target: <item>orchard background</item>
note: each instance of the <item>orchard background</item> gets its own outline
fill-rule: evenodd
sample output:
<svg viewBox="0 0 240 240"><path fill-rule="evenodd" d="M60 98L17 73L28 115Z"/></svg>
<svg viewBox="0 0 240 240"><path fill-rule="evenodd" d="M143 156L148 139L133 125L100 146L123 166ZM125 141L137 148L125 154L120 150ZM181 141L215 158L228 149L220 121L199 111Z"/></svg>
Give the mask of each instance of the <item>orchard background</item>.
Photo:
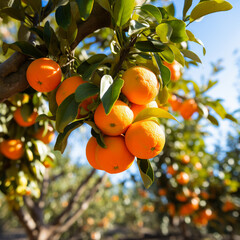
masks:
<svg viewBox="0 0 240 240"><path fill-rule="evenodd" d="M0 59L0 191L0 239L36 239L40 240L55 239L239 239L240 223L239 160L240 150L239 127L239 103L235 89L230 87L235 82L235 88L240 89L232 73L238 70L231 63L238 60L238 47L235 43L239 36L234 17L239 6L220 0L190 1L172 1L96 0L48 0L5 0L0 2L0 40L2 45ZM138 115L134 109L134 101L138 98L140 102L146 98L143 93L132 96L137 87L126 90L128 78L126 73L135 66L141 74L145 68L157 84L149 91L157 93L150 99L157 101L151 106L140 105ZM155 156L143 157L142 145L147 146L150 141L129 133L132 127L147 122L152 124L161 137L161 147ZM131 117L124 129L114 137L101 125L116 118L113 114L118 102L129 112L122 122ZM91 135L96 143L86 155L86 146ZM208 52L217 56L212 63L206 62L209 57ZM36 60L41 62L33 71L29 69ZM221 28L221 35L210 36L217 28ZM100 105L103 109L100 115L100 124L96 115ZM111 141L118 138L121 143L121 148ZM78 83L68 83L71 77L77 78ZM129 135L135 137L132 142L126 142ZM46 88L41 90L34 88L38 84ZM128 157L135 162L125 164ZM154 145L151 149L151 153L159 148ZM132 82L137 74L131 72ZM199 40L197 33L204 32ZM209 44L215 36L215 44ZM43 63L43 58L47 58L47 64ZM30 83L37 78L37 84ZM68 97L62 97L66 90ZM232 22L226 27L229 18ZM112 161L115 167L110 168ZM213 16L218 16L217 22Z"/></svg>

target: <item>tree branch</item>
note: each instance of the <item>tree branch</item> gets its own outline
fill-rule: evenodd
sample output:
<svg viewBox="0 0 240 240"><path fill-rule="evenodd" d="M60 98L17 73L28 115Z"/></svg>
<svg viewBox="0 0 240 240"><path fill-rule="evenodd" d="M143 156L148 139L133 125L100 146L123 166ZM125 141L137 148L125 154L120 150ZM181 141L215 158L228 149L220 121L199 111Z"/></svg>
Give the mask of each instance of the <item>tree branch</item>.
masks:
<svg viewBox="0 0 240 240"><path fill-rule="evenodd" d="M36 228L36 224L33 219L29 214L29 213L23 210L23 208L18 208L20 209L13 208L13 211L14 213L18 218L21 223L25 229L28 235L30 240L35 240L38 233L38 232Z"/></svg>
<svg viewBox="0 0 240 240"><path fill-rule="evenodd" d="M0 65L0 102L5 100L16 93L20 92L24 90L29 86L26 77L26 70L31 61L27 61L27 57L20 53L14 53L13 55ZM90 34L97 30L102 28L111 26L111 17L110 13L100 6L99 4L95 3L91 14L89 18L85 22L81 22L78 27L78 32L75 41L71 44L71 49L74 50L81 41Z"/></svg>
<svg viewBox="0 0 240 240"><path fill-rule="evenodd" d="M86 196L76 212L72 215L67 218L66 220L58 230L58 231L63 232L67 231L77 220L81 215L88 207L90 203L93 199L96 193L99 189L100 185L105 182L107 178L107 174L105 173L92 188L87 196Z"/></svg>
<svg viewBox="0 0 240 240"><path fill-rule="evenodd" d="M63 223L69 215L75 204L79 199L80 197L87 187L87 184L95 172L97 170L93 169L90 173L78 187L75 192L72 196L72 197L69 201L69 203L67 207L54 219L53 224L54 225L58 225Z"/></svg>

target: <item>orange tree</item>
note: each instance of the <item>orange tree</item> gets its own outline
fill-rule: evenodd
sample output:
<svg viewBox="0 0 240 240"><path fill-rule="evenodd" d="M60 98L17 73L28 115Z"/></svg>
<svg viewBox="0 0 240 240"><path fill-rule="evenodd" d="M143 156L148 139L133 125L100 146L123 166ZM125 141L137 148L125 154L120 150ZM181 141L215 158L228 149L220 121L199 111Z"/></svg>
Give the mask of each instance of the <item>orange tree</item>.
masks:
<svg viewBox="0 0 240 240"><path fill-rule="evenodd" d="M9 145L7 141L11 139L15 140L15 145L10 147L19 150L17 162L2 160L1 190L8 196L8 192L15 193L20 185L16 179L6 175L5 167L14 164L18 167L18 160L27 157L20 165L24 170L16 172L27 176L26 167L32 166L36 170L32 176L37 178L39 162L44 163L49 154L44 144L42 148L33 149L36 141L30 139L28 145L28 132L31 139L33 126L31 120L38 111L38 116L36 120L40 122L53 121L58 134L54 149L63 153L67 145L67 139L71 132L87 122L92 128L91 132L97 143L93 159L100 168L112 173L123 171L130 167L136 155L139 170L145 186L149 187L153 181L153 172L149 158L155 157L162 150L165 140L159 118L166 118L175 119L165 108L168 98L168 92L175 95L183 102L178 110L184 119L190 119L195 112L199 112L199 118L208 118L213 125L218 123L210 111L214 111L223 118L235 119L225 111L219 100L212 100L202 97L203 92L215 84L211 81L205 89L200 88L193 82L195 95L180 95L178 89L184 90L186 94L190 93L187 87L187 82L182 81L177 85L181 73L174 74L170 71L180 71L181 67L202 62L198 56L188 48L188 43L191 41L204 46L187 28L188 25L201 17L214 12L230 10L232 6L226 1L201 1L189 12L193 2L186 0L184 4L182 20L174 17L173 4L169 7L157 6L150 4L141 4L137 1L132 0L106 1L89 0L85 1L71 0L67 1L48 0L45 6L41 0L17 0L0 2L0 11L1 21L8 22L13 21L18 31L18 38L11 43L7 41L3 42L2 49L3 54L13 54L0 64L0 101L7 101L3 105L3 118L8 120L1 123L3 131L1 138L2 159L11 159L10 155L5 153L5 146ZM30 93L30 104L25 104L24 100L20 100L20 108L11 121L11 111L15 110L11 97L18 92ZM131 108L132 104L145 105L154 100L158 103L158 107L151 108L146 107L135 118ZM80 78L80 83L74 87L66 81L73 76ZM121 161L110 162L112 158L120 159L123 152L127 157L126 166L122 166ZM22 133L9 126L12 121L23 127ZM40 110L43 103L48 103L49 110ZM147 141L148 145L148 155L142 155ZM150 128L158 129L159 135L151 133ZM104 49L104 53L95 52L97 48ZM141 70L128 74L131 70L136 68ZM26 189L29 178L23 180ZM99 108L104 111L97 118ZM126 130L129 137L125 139L124 134ZM46 134L49 129L44 122ZM181 179L181 174L178 178L181 183L185 182ZM105 130L104 123L111 132ZM119 111L119 105L124 109ZM135 138L140 131L140 137ZM23 141L16 143L16 139Z"/></svg>

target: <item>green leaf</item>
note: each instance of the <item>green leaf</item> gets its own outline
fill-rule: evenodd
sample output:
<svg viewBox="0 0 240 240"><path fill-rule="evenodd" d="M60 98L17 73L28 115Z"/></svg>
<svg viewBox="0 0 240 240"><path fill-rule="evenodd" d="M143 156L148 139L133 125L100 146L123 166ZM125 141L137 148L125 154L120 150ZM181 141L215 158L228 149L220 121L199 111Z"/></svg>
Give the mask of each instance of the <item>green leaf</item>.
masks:
<svg viewBox="0 0 240 240"><path fill-rule="evenodd" d="M79 127L83 124L83 121L76 121L72 123L65 127L63 133L60 133L57 138L54 148L54 150L58 150L62 153L63 153L67 145L67 141L69 136L73 130L77 129Z"/></svg>
<svg viewBox="0 0 240 240"><path fill-rule="evenodd" d="M52 91L48 93L47 92L47 96L49 104L49 111L50 109L51 114L55 116L57 111L58 105L56 101L56 93L58 89L57 87L56 89L55 89Z"/></svg>
<svg viewBox="0 0 240 240"><path fill-rule="evenodd" d="M168 90L166 86L165 86L161 89L160 89L156 98L156 101L161 105L163 105L167 103L168 101L168 97L169 93L168 95Z"/></svg>
<svg viewBox="0 0 240 240"><path fill-rule="evenodd" d="M60 45L57 37L53 29L50 25L48 21L47 21L44 26L43 34L43 38L47 48L48 48L49 53L54 56L59 56L57 55L61 52L59 47Z"/></svg>
<svg viewBox="0 0 240 240"><path fill-rule="evenodd" d="M96 138L98 145L102 147L103 148L107 148L106 144L105 146L104 138L101 132L97 133L92 127L91 132L92 136Z"/></svg>
<svg viewBox="0 0 240 240"><path fill-rule="evenodd" d="M43 121L51 120L55 120L55 116L49 116L45 114L41 114L37 116L36 121L37 122L44 120Z"/></svg>
<svg viewBox="0 0 240 240"><path fill-rule="evenodd" d="M85 83L81 84L76 90L75 93L75 98L76 102L80 103L81 102L86 99L97 94L100 90L98 89L100 88L95 85L90 83Z"/></svg>
<svg viewBox="0 0 240 240"><path fill-rule="evenodd" d="M168 47L173 51L175 58L175 60L183 66L185 65L185 60L180 50L175 45L171 44L169 44Z"/></svg>
<svg viewBox="0 0 240 240"><path fill-rule="evenodd" d="M29 28L25 25L22 23L19 28L18 31L17 36L18 34L18 40L21 41L28 41L30 34Z"/></svg>
<svg viewBox="0 0 240 240"><path fill-rule="evenodd" d="M168 6L164 7L166 11L167 11L169 15L174 16L175 14L175 8L173 3L169 4Z"/></svg>
<svg viewBox="0 0 240 240"><path fill-rule="evenodd" d="M135 6L135 0L120 0L116 1L114 6L113 13L113 17L117 26L120 27L127 23L130 18L132 13Z"/></svg>
<svg viewBox="0 0 240 240"><path fill-rule="evenodd" d="M102 98L106 92L113 83L113 79L112 76L108 75L104 75L101 79L100 86L100 99L102 99Z"/></svg>
<svg viewBox="0 0 240 240"><path fill-rule="evenodd" d="M128 35L130 36L139 32L149 27L150 26L147 22L145 23L143 22L141 23L135 20L131 20L129 26Z"/></svg>
<svg viewBox="0 0 240 240"><path fill-rule="evenodd" d="M208 120L214 125L219 126L219 124L216 118L213 116L209 114L207 117Z"/></svg>
<svg viewBox="0 0 240 240"><path fill-rule="evenodd" d="M188 30L186 30L187 36L188 34L189 41L192 41L202 46L203 48L203 54L205 55L206 54L206 50L203 43L200 39L195 38L194 34L190 31Z"/></svg>
<svg viewBox="0 0 240 240"><path fill-rule="evenodd" d="M204 105L202 103L198 103L198 110L199 114L205 118L207 118L209 114L208 108Z"/></svg>
<svg viewBox="0 0 240 240"><path fill-rule="evenodd" d="M227 114L226 113L225 118L230 120L236 123L238 123L238 120L231 115L229 114Z"/></svg>
<svg viewBox="0 0 240 240"><path fill-rule="evenodd" d="M203 1L197 4L190 14L190 22L192 22L202 17L211 13L223 11L227 11L231 9L232 9L232 5L226 1L220 0L212 0L210 1Z"/></svg>
<svg viewBox="0 0 240 240"><path fill-rule="evenodd" d="M136 117L134 121L135 122L147 119L154 117L161 118L173 119L173 120L177 121L170 113L160 108L145 108L147 109L143 109Z"/></svg>
<svg viewBox="0 0 240 240"><path fill-rule="evenodd" d="M32 106L28 105L29 104L25 104L21 107L20 111L21 115L25 122L26 121L27 121L30 116L33 112L33 110Z"/></svg>
<svg viewBox="0 0 240 240"><path fill-rule="evenodd" d="M118 99L121 92L121 88L122 88L124 84L124 80L123 80L119 78L115 80L114 80L112 84L110 85L106 91L102 96L102 98L100 97L102 101L104 109L106 114L108 114L110 113L112 108L114 104L117 100ZM105 77L103 75L103 77L102 79ZM101 91L100 89L100 93L101 95ZM102 82L102 80L100 81Z"/></svg>
<svg viewBox="0 0 240 240"><path fill-rule="evenodd" d="M224 119L226 115L227 114L225 109L220 102L221 101L216 101L212 102L214 101L210 102L210 101L205 104L207 105L213 109L222 119Z"/></svg>
<svg viewBox="0 0 240 240"><path fill-rule="evenodd" d="M172 34L170 38L171 41L175 43L179 43L185 41L189 40L188 39L188 37L186 33L186 26L185 22L184 22L180 20L172 20L167 22L171 26L173 30Z"/></svg>
<svg viewBox="0 0 240 240"><path fill-rule="evenodd" d="M191 51L186 49L182 49L180 50L185 57L192 59L192 60L197 62L202 63L199 57L198 56L198 55Z"/></svg>
<svg viewBox="0 0 240 240"><path fill-rule="evenodd" d="M171 25L170 25L166 23L163 23L159 24L156 28L156 33L160 39L161 42L165 43L169 42L173 29L172 29Z"/></svg>
<svg viewBox="0 0 240 240"><path fill-rule="evenodd" d="M162 81L163 83L163 87L167 85L170 81L171 73L169 69L164 65L163 64L161 60L161 59L158 54L154 54L154 57L156 61L161 74Z"/></svg>
<svg viewBox="0 0 240 240"><path fill-rule="evenodd" d="M43 27L33 27L29 29L31 31L37 34L41 39L42 41L43 39Z"/></svg>
<svg viewBox="0 0 240 240"><path fill-rule="evenodd" d="M93 8L94 0L74 0L77 2L80 15L80 16L83 21L86 21L89 16L91 13Z"/></svg>
<svg viewBox="0 0 240 240"><path fill-rule="evenodd" d="M158 22L159 23L161 23L162 19L162 15L160 11L156 6L149 4L144 4L146 5L142 5L141 8L142 11L146 12L154 17Z"/></svg>
<svg viewBox="0 0 240 240"><path fill-rule="evenodd" d="M3 53L6 54L8 49L9 48L14 50L18 52L20 52L24 54L35 58L39 58L44 57L43 53L35 47L28 42L24 41L18 41L11 44L3 43L2 49L3 47Z"/></svg>
<svg viewBox="0 0 240 240"><path fill-rule="evenodd" d="M147 159L137 159L137 163L139 168L140 173L143 183L146 188L149 188L152 184L154 180L154 174L150 161Z"/></svg>
<svg viewBox="0 0 240 240"><path fill-rule="evenodd" d="M15 19L20 21L24 21L25 17L25 13L23 8L17 9L19 8L15 8L11 7L9 8L5 8L0 10L0 14L6 14L11 17Z"/></svg>
<svg viewBox="0 0 240 240"><path fill-rule="evenodd" d="M141 51L144 52L159 52L164 50L165 46L164 44L159 41L155 41L154 40L150 41L140 41L136 42L135 47Z"/></svg>
<svg viewBox="0 0 240 240"><path fill-rule="evenodd" d="M85 80L89 80L94 72L106 58L107 56L104 54L97 54L90 57L90 58L82 62L78 68L77 67L77 72L82 75L84 81Z"/></svg>
<svg viewBox="0 0 240 240"><path fill-rule="evenodd" d="M79 105L75 100L75 94L72 94L66 98L60 105L57 110L56 117L56 130L61 133L63 132L65 127L77 117L78 111L78 105Z"/></svg>
<svg viewBox="0 0 240 240"><path fill-rule="evenodd" d="M56 9L55 17L56 19L57 24L63 28L63 29L67 30L67 29L71 23L71 9L69 1L68 4L60 6Z"/></svg>
<svg viewBox="0 0 240 240"><path fill-rule="evenodd" d="M184 1L183 14L183 19L185 19L187 12L191 6L192 4L192 0L186 0Z"/></svg>
<svg viewBox="0 0 240 240"><path fill-rule="evenodd" d="M173 62L175 58L173 51L168 47L165 47L167 48L163 51L158 53L164 61L168 62L169 63L173 63Z"/></svg>
<svg viewBox="0 0 240 240"><path fill-rule="evenodd" d="M31 6L34 11L40 13L42 8L42 0L25 0L26 3Z"/></svg>
<svg viewBox="0 0 240 240"><path fill-rule="evenodd" d="M42 141L38 140L33 140L35 141L32 141L34 145L36 148L36 149L41 161L43 161L46 157L49 151L49 150L46 144L45 145Z"/></svg>

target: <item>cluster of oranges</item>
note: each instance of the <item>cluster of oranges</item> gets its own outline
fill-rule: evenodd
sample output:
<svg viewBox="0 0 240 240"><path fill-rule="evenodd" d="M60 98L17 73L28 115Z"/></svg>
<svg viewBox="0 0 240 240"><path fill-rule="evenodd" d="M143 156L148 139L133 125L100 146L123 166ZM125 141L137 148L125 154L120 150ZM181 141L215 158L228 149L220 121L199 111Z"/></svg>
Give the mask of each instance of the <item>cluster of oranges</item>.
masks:
<svg viewBox="0 0 240 240"><path fill-rule="evenodd" d="M103 170L109 173L119 173L129 168L134 160L135 156L140 159L146 159L153 158L161 152L165 143L165 136L163 130L156 122L149 120L134 122L136 115L145 108L154 107L159 107L154 100L158 93L159 89L159 83L155 73L144 67L136 66L125 71L122 77L124 84L121 91L127 97L129 104L124 102L119 99L115 102L109 114L106 114L102 103L101 102L94 112L94 121L96 125L104 135L104 141L106 148L101 147L97 142L96 138L92 137L89 141L86 148L86 155L89 162L94 168ZM46 58L41 58L32 62L29 66L26 73L27 79L31 87L40 92L49 92L57 88L56 95L56 101L59 106L64 99L75 92L79 85L85 82L80 76L75 76L68 78L61 82L62 75L60 66L53 60ZM89 113L88 107L98 96L94 96L87 99L80 103L79 110L77 118L81 118Z"/></svg>
<svg viewBox="0 0 240 240"><path fill-rule="evenodd" d="M190 119L192 115L196 112L197 112L198 108L197 104L194 99L188 99L184 101L175 95L174 94L169 97L168 101L171 106L172 110L177 112L178 111L179 111L181 116L186 120Z"/></svg>
<svg viewBox="0 0 240 240"><path fill-rule="evenodd" d="M134 122L136 115L142 110L149 107L158 107L154 99L158 93L159 89L159 83L154 73L145 67L135 66L124 72L122 78L124 81L124 85L121 91L126 96L130 103L129 105L120 100L116 101L111 111L108 115L106 114L102 103L97 107L94 113L94 122L104 135L104 141L106 145L106 149L97 144L97 141L93 136L89 141L86 148L86 155L89 162L94 168L103 170L109 173L118 173L124 171L130 167L134 160L135 156L140 159L146 159L153 158L161 152L165 143L165 136L163 130L156 122L149 120L145 120Z"/></svg>

